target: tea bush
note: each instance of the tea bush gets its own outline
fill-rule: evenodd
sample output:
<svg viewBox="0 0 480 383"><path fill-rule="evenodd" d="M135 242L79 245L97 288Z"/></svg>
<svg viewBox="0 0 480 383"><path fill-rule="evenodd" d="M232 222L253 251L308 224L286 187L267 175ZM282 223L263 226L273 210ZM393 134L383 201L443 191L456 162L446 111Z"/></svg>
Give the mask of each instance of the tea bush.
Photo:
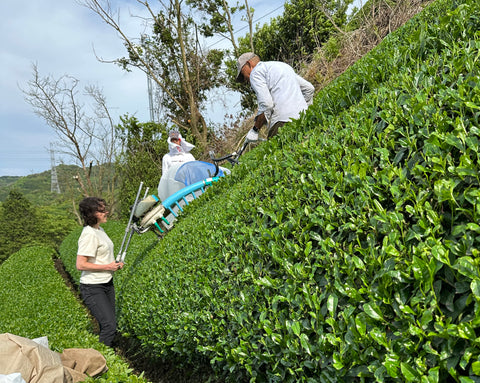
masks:
<svg viewBox="0 0 480 383"><path fill-rule="evenodd" d="M480 199L479 185L480 47L480 8L475 0L438 0L384 40L382 44L317 95L313 106L298 120L285 126L280 135L242 157L242 164L190 206L169 234L156 245L148 234L133 239L141 248L130 252L126 269L119 276L119 322L123 331L141 342L143 352L153 358L194 360L208 359L226 380L268 382L340 382L363 381L392 382L474 382L480 379L479 315L480 275L478 256Z"/></svg>
<svg viewBox="0 0 480 383"><path fill-rule="evenodd" d="M93 348L101 352L106 358L109 371L96 379L87 378L86 382L125 382L138 383L147 381L142 377L134 375L126 362L116 355L113 350L101 344L92 332L92 322L88 316L86 309L80 305L76 297L68 288L62 278L55 269L52 258L54 251L47 247L36 246L25 248L14 254L0 266L0 278L2 282L0 292L0 333L10 333L32 339L39 337L47 336L50 348L55 351L60 352L66 348Z"/></svg>

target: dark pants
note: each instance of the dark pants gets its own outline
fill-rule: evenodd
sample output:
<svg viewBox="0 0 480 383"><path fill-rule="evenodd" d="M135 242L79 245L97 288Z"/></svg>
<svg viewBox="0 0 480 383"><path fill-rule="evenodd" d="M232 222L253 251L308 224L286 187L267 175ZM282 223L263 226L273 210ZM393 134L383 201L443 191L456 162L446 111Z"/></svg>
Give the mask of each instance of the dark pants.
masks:
<svg viewBox="0 0 480 383"><path fill-rule="evenodd" d="M106 345L111 347L116 333L115 300L115 294L113 280L104 284L80 284L80 291L84 302L99 324L100 328L99 340Z"/></svg>
<svg viewBox="0 0 480 383"><path fill-rule="evenodd" d="M280 121L276 123L271 127L270 128L267 134L267 138L270 138L278 134L278 129L284 125L285 125L286 122Z"/></svg>

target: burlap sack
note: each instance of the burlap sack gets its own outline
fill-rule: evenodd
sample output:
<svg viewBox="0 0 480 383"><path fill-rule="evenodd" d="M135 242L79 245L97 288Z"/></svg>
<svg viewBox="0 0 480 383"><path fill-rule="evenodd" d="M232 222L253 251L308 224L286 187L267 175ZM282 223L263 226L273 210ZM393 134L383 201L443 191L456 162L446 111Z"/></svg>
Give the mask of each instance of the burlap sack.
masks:
<svg viewBox="0 0 480 383"><path fill-rule="evenodd" d="M105 358L103 356L99 351L92 349L68 348L70 349L64 349L60 355L62 363L65 368L65 372L71 375L73 382L80 382L85 380L87 374L92 377L105 373L108 369Z"/></svg>
<svg viewBox="0 0 480 383"><path fill-rule="evenodd" d="M101 353L93 349L66 349L60 354L53 351L27 338L20 337L9 333L0 334L0 374L6 375L19 372L27 383L75 383L84 381L88 375L95 376L103 373L108 370L105 359Z"/></svg>
<svg viewBox="0 0 480 383"><path fill-rule="evenodd" d="M28 383L63 383L68 381L64 379L64 369L61 360L60 355L43 346L38 344L32 340L7 333L0 334L0 371L3 375L17 372L21 374L24 380Z"/></svg>

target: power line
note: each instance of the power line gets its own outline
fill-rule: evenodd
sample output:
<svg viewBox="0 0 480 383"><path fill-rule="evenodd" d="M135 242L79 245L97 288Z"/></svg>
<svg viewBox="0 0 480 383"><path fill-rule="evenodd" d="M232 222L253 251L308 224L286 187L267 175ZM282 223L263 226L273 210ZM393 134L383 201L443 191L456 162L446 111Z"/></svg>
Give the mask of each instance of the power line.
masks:
<svg viewBox="0 0 480 383"><path fill-rule="evenodd" d="M33 160L37 161L38 160L48 160L51 158L46 155L45 156L33 155L35 154L29 155L25 155L17 154L19 155L4 156L0 156L0 160L14 160L18 159Z"/></svg>
<svg viewBox="0 0 480 383"><path fill-rule="evenodd" d="M257 19L253 21L254 24L258 22L268 16L274 13L280 9L284 7L284 4L275 9ZM206 48L208 49L228 38L224 37L219 40L213 43ZM248 28L248 25L241 28L233 33L235 35Z"/></svg>

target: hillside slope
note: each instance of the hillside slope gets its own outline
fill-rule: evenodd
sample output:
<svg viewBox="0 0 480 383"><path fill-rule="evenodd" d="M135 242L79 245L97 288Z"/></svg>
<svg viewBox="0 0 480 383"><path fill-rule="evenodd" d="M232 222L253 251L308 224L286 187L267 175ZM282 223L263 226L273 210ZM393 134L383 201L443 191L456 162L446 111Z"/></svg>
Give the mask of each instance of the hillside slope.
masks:
<svg viewBox="0 0 480 383"><path fill-rule="evenodd" d="M133 240L143 244L141 251L131 250L126 270L118 279L119 322L123 331L139 341L141 351L154 360L210 360L217 371L233 381L284 382L400 381L415 382L479 381L480 371L479 321L480 273L477 257L480 239L479 211L480 90L478 86L480 75L480 10L475 0L438 0L399 29L317 95L313 106L298 120L285 126L281 134L242 157L242 163L233 173L192 204L184 216L157 246L147 234ZM66 246L61 252L66 264L73 268L74 259Z"/></svg>
<svg viewBox="0 0 480 383"><path fill-rule="evenodd" d="M53 204L59 195L51 192L51 171L49 170L41 173L28 175L21 177L4 176L0 177L0 202L4 201L11 190L19 190L32 204L43 206ZM58 180L60 184L60 191L64 194L68 191L78 186L74 184L73 176L79 172L79 167L72 165L59 165L57 168Z"/></svg>

